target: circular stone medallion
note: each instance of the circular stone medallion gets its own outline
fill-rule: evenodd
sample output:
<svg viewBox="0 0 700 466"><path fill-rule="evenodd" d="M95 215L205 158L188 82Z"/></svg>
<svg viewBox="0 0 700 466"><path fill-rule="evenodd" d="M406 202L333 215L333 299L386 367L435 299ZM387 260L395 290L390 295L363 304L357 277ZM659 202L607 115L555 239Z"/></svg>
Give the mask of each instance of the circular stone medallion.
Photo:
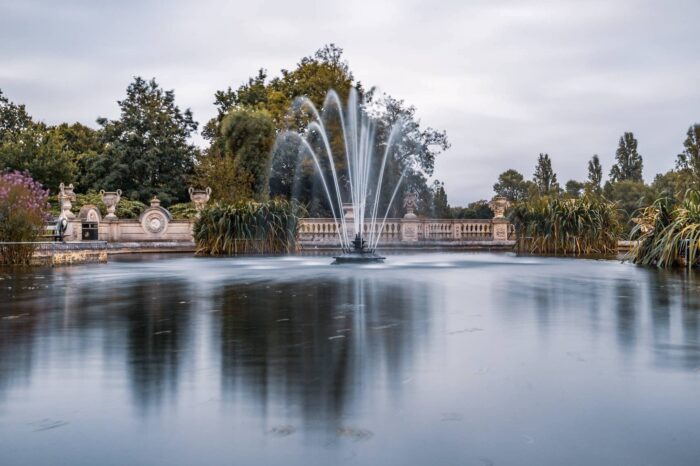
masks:
<svg viewBox="0 0 700 466"><path fill-rule="evenodd" d="M158 212L154 212L147 214L143 221L143 225L147 232L154 234L158 234L162 233L165 229L168 222L166 217L162 213Z"/></svg>

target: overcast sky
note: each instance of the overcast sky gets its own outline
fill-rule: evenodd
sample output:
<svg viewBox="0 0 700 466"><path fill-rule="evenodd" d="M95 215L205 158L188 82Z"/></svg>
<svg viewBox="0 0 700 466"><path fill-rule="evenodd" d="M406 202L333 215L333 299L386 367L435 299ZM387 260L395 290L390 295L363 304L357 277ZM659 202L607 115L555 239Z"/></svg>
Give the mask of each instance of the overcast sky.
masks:
<svg viewBox="0 0 700 466"><path fill-rule="evenodd" d="M355 78L416 106L423 124L447 131L453 147L438 158L435 175L445 182L450 202L454 205L492 196L492 185L501 171L514 167L530 178L539 152L549 152L561 183L571 178L585 179L588 158L599 153L606 175L610 168L619 136L625 131L635 132L644 161L644 177L650 181L656 173L671 169L689 126L700 121L700 0L515 1L308 1L292 0L264 1L66 1L0 0L0 88L13 101L26 104L32 116L50 123L79 121L95 127L96 116L117 117L117 103L133 76L155 77L163 87L175 90L178 105L191 108L200 126L214 115L213 94L218 89L241 84L263 66L273 75L331 41L343 48Z"/></svg>

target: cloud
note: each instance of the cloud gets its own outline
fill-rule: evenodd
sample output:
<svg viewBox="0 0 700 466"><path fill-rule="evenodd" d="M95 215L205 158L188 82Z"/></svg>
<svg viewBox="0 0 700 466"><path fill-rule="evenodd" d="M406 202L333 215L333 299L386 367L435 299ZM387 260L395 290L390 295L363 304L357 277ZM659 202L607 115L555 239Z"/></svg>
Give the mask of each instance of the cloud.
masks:
<svg viewBox="0 0 700 466"><path fill-rule="evenodd" d="M343 47L356 78L415 105L425 125L447 130L453 147L438 159L435 175L444 181L453 205L492 196L491 187L500 172L513 167L530 177L538 152L549 152L561 180L585 177L587 160L597 152L607 172L612 164L616 143L623 131L634 131L645 160L645 178L672 167L688 126L700 119L700 90L696 84L700 71L700 46L694 26L700 7L697 1L537 1L347 2L287 1L233 2L198 1L144 2L38 1L0 2L0 87L14 101L26 103L33 115L50 123L74 120L93 125L97 116L116 117L117 103L134 75L157 78L164 87L175 89L179 105L192 108L200 124L214 115L213 94L218 89L241 84L263 66L274 74L331 41Z"/></svg>

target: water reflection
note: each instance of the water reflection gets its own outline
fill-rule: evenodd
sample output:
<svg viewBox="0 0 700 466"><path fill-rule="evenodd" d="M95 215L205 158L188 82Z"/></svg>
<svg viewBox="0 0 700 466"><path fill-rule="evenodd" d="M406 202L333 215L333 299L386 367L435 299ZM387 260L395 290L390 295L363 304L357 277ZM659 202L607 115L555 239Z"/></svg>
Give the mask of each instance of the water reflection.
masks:
<svg viewBox="0 0 700 466"><path fill-rule="evenodd" d="M427 254L399 256L380 268L331 267L317 258L260 258L205 260L178 257L146 262L116 261L104 266L69 267L0 275L0 464L50 464L57 453L70 464L102 464L107 451L114 464L220 464L230 462L232 451L241 464L330 464L344 460L361 464L633 464L697 464L697 444L683 437L700 429L700 410L696 403L700 385L700 282L694 274L659 272L611 262L523 259L491 255ZM582 452L579 445L596 445ZM131 445L128 453L118 443Z"/></svg>
<svg viewBox="0 0 700 466"><path fill-rule="evenodd" d="M214 307L221 310L212 324L214 333L220 333L222 384L223 396L233 400L243 392L249 395L247 401L258 407L262 415L280 419L300 419L307 429L328 429L327 423L337 423L346 416L358 411L374 381L385 381L399 400L401 396L400 384L416 353L421 351L429 333L428 315L431 297L428 286L418 284L409 290L398 284L384 283L357 277L329 279L312 284L304 283L260 284L247 286L231 285L224 287L214 299Z"/></svg>

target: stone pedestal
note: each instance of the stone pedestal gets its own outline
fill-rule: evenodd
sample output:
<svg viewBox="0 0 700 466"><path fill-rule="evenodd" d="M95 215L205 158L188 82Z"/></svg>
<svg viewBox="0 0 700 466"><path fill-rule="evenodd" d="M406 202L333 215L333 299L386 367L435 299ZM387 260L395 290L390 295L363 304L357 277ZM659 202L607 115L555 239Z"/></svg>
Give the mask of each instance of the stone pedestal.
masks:
<svg viewBox="0 0 700 466"><path fill-rule="evenodd" d="M73 218L73 219L68 221L68 225L64 234L64 241L82 241L82 220Z"/></svg>
<svg viewBox="0 0 700 466"><path fill-rule="evenodd" d="M419 237L419 233L420 223L416 218L405 218L401 220L401 241L408 242L417 242Z"/></svg>
<svg viewBox="0 0 700 466"><path fill-rule="evenodd" d="M509 223L507 219L503 217L497 217L492 220L492 236L494 241L506 241L508 238L508 233Z"/></svg>

